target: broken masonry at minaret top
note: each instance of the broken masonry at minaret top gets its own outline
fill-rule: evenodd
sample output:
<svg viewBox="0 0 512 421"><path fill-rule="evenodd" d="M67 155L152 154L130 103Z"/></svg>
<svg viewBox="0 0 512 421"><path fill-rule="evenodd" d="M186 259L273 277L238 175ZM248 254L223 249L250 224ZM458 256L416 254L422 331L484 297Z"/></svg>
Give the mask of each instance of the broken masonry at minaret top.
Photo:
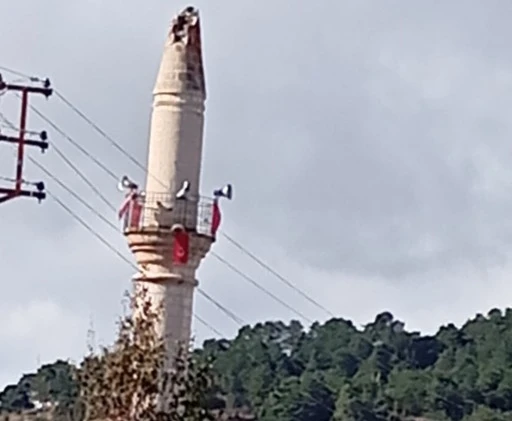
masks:
<svg viewBox="0 0 512 421"><path fill-rule="evenodd" d="M198 10L193 7L188 7L172 19L171 27L165 44L164 53L154 92L154 94L181 94L185 93L198 94L203 100L206 96L205 87L205 80L202 55L200 21Z"/></svg>

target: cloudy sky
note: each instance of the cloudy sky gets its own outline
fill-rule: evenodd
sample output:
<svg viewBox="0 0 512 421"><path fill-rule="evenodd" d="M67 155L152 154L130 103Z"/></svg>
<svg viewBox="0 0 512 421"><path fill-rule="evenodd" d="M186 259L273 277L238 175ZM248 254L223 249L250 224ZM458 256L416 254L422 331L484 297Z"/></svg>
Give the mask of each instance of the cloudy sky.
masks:
<svg viewBox="0 0 512 421"><path fill-rule="evenodd" d="M274 1L271 6L256 0L214 2L199 0L194 4L201 9L208 94L202 191L207 192L229 180L236 186L236 200L224 204L224 230L337 315L366 323L382 310L390 310L411 328L433 333L438 325L451 321L460 324L475 313L509 305L512 240L512 118L512 58L509 46L511 2L464 0L416 2L371 0ZM40 205L25 198L1 205L0 280L0 388L41 364L60 358L79 359L85 351L88 327L94 327L96 343L108 344L113 336L123 291L129 288L133 269L91 235L50 198ZM132 0L114 1L10 0L0 30L0 65L52 79L54 86L139 160L145 163L152 89L170 19L185 3L156 0L147 4ZM247 322L298 316L260 291L210 256L199 272L202 288ZM145 175L54 96L48 101L34 97L31 102L115 173L143 181ZM308 319L325 320L329 316L292 291L221 237L214 250L293 306ZM50 190L130 259L124 239L28 162L25 178L45 180ZM113 215L52 149L44 155L33 149L31 155L115 223ZM114 203L122 200L112 179L56 132L48 129L53 144L68 155ZM196 312L226 336L233 336L239 327L200 295L196 301ZM0 176L14 175L14 160L9 145L0 149ZM18 101L13 95L3 95L0 110L12 120L18 119ZM198 323L193 329L199 342L213 334ZM39 130L49 127L32 113L29 127Z"/></svg>

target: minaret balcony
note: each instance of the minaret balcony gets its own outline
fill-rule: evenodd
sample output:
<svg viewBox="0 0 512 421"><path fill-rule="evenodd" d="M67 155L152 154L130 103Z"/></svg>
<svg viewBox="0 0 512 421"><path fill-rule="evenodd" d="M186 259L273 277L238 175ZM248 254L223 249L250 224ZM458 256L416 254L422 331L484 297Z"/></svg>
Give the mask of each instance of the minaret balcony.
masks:
<svg viewBox="0 0 512 421"><path fill-rule="evenodd" d="M180 226L190 233L194 233L201 236L209 237L213 240L215 236L215 208L214 199L205 197L190 197L178 199L173 195L164 193L139 192L133 195L132 199L127 204L126 211L122 217L123 231L125 235L140 233L141 234L160 232L171 232L173 227Z"/></svg>

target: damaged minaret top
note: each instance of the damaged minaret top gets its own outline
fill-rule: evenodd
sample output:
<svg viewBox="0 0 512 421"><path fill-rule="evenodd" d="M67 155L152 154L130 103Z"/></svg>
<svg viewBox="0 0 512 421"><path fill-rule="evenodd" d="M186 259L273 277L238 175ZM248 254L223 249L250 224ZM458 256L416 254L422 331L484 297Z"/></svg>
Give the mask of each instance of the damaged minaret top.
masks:
<svg viewBox="0 0 512 421"><path fill-rule="evenodd" d="M167 40L165 44L164 54L162 60L154 92L154 94L172 93L195 92L204 99L206 97L201 42L200 20L198 10L193 7L187 7L173 19Z"/></svg>
<svg viewBox="0 0 512 421"><path fill-rule="evenodd" d="M161 62L153 92L153 108L150 138L148 168L151 175L147 178L146 193L156 193L169 194L169 200L162 200L167 207L172 206L173 196L185 181L190 182L190 195L198 198L202 151L204 116L206 94L201 42L201 33L199 11L193 7L188 7L174 17L165 42Z"/></svg>

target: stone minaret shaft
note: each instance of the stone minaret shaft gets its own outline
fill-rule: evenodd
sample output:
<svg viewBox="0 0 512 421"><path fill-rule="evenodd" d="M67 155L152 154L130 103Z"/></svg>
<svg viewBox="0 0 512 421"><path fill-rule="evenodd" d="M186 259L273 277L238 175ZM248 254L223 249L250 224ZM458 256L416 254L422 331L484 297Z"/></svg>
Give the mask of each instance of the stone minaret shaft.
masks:
<svg viewBox="0 0 512 421"><path fill-rule="evenodd" d="M204 118L204 104L206 96L201 47L200 20L196 9L189 7L174 18L166 42L153 93L153 105L149 143L147 180L143 199L142 218L138 228L125 231L130 247L136 258L140 271L134 278L136 288L146 287L154 305L161 303L163 312L159 333L164 336L170 353L176 341L190 341L194 289L197 284L195 274L201 260L207 253L213 241L207 226L208 205L199 201L199 185L201 166ZM173 226L181 224L189 235L189 257L186 263L176 264L173 260ZM190 183L187 200L176 200L176 194L186 180Z"/></svg>

